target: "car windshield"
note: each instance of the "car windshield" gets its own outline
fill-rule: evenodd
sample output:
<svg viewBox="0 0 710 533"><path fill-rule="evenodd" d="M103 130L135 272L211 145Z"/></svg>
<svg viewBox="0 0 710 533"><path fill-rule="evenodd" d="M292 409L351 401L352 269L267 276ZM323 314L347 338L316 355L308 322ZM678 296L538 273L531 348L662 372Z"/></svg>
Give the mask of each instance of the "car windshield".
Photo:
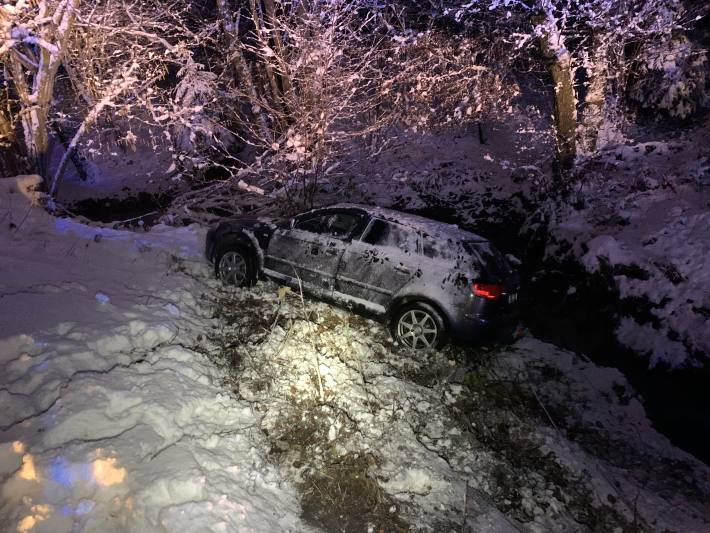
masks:
<svg viewBox="0 0 710 533"><path fill-rule="evenodd" d="M290 228L292 223L292 219L290 218L280 217L276 217L272 219L274 225L275 225L280 228L286 228L284 229Z"/></svg>

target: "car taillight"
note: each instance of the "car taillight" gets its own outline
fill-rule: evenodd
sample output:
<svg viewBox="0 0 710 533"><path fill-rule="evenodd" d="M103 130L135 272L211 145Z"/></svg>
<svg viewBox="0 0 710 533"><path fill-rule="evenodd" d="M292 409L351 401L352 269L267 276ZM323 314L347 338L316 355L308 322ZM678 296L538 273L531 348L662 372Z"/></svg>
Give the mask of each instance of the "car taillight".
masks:
<svg viewBox="0 0 710 533"><path fill-rule="evenodd" d="M504 290L504 286L499 284L491 284L473 283L471 289L472 287L472 292L475 296L479 296L490 300L494 300L498 298L502 295Z"/></svg>

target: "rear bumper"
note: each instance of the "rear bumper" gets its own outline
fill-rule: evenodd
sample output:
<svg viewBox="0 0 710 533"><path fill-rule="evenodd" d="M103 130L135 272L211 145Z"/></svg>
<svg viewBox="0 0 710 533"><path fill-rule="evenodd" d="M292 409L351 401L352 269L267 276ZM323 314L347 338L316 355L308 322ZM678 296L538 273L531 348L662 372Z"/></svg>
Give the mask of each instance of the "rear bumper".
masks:
<svg viewBox="0 0 710 533"><path fill-rule="evenodd" d="M505 342L513 339L520 322L520 313L517 305L486 301L480 301L470 302L466 308L460 310L457 316L450 321L451 336L454 340L477 343L482 342Z"/></svg>
<svg viewBox="0 0 710 533"><path fill-rule="evenodd" d="M451 333L452 339L462 342L478 343L483 342L512 342L515 338L520 323L517 317L509 317L505 320L488 320L480 318L476 318L460 322L452 326Z"/></svg>

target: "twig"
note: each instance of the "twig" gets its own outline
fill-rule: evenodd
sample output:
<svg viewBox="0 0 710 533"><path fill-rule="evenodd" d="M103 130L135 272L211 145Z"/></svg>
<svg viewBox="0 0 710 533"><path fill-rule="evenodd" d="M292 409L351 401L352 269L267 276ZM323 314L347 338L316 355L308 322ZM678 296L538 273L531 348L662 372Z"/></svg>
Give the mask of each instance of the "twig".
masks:
<svg viewBox="0 0 710 533"><path fill-rule="evenodd" d="M461 533L465 533L467 514L468 493L469 489L468 481L466 479L465 486L464 498L463 507L463 519L462 524Z"/></svg>
<svg viewBox="0 0 710 533"><path fill-rule="evenodd" d="M278 321L280 315L280 311L282 302L279 298L277 308L274 315L274 318L271 324L267 333L272 333Z"/></svg>
<svg viewBox="0 0 710 533"><path fill-rule="evenodd" d="M33 206L34 208L34 203L31 202L26 212L19 225L18 224L14 231L17 232L21 229L29 215L32 208Z"/></svg>
<svg viewBox="0 0 710 533"><path fill-rule="evenodd" d="M115 224L119 224L118 225L127 223L147 216L149 215L156 214L159 212L156 210L154 210L138 216L123 220L118 221L114 221L111 223Z"/></svg>
<svg viewBox="0 0 710 533"><path fill-rule="evenodd" d="M322 376L320 370L320 365L319 360L318 351L314 349L315 358L316 362L316 367L318 383L319 395L321 402L325 401L324 400L324 393L322 383Z"/></svg>
<svg viewBox="0 0 710 533"><path fill-rule="evenodd" d="M563 436L559 429L553 420L549 413L540 399L533 388L531 387L530 389L534 396L536 400L543 410L551 424L556 431L561 437Z"/></svg>
<svg viewBox="0 0 710 533"><path fill-rule="evenodd" d="M320 370L320 364L319 360L318 351L314 349L316 373L317 375L319 395L321 402L324 400L324 393L322 383L322 376ZM305 301L303 293L302 281L297 271L294 266L294 273L298 281L299 291L301 302L305 320L309 323L309 318L307 313Z"/></svg>

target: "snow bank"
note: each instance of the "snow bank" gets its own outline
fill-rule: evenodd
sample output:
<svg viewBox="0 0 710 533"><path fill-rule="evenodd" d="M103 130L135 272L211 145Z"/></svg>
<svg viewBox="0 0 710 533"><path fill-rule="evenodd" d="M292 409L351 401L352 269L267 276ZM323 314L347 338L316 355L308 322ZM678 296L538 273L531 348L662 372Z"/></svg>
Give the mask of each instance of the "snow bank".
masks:
<svg viewBox="0 0 710 533"><path fill-rule="evenodd" d="M27 176L0 180L0 400L0 522L3 530L67 532L86 531L308 531L298 518L300 511L294 492L275 469L264 461L254 428L260 418L247 402L238 402L221 387L222 375L205 356L204 333L214 326L199 303L207 271L202 261L202 230L196 227L178 228L160 227L148 233L123 232L50 216L38 206L40 197L33 189L40 179Z"/></svg>
<svg viewBox="0 0 710 533"><path fill-rule="evenodd" d="M607 235L601 235L590 240L587 244L589 250L581 259L582 264L591 272L595 272L600 270L600 258L610 265L624 265L633 263L633 256L624 246L611 236Z"/></svg>
<svg viewBox="0 0 710 533"><path fill-rule="evenodd" d="M708 161L697 136L707 134L695 132L690 138L672 143L646 143L619 147L600 156L594 163L608 166L603 174L590 173L587 182L579 192L578 207L557 206L550 228L554 243L547 248L548 257L563 258L568 252L590 273L602 273L609 276L621 299L631 303L631 313L620 316L616 333L618 340L635 351L648 357L651 366L662 363L675 367L709 364L710 355L710 271L708 260L710 253L710 189L707 185Z"/></svg>

